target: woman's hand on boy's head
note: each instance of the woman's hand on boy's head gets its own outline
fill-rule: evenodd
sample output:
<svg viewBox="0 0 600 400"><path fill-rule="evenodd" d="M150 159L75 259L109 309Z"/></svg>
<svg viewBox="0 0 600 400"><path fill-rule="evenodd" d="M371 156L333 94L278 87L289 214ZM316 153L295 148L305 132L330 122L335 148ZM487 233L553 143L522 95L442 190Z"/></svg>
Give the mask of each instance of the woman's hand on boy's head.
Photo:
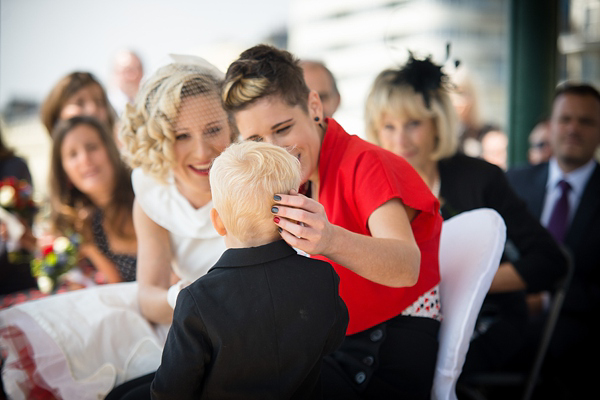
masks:
<svg viewBox="0 0 600 400"><path fill-rule="evenodd" d="M274 197L275 203L270 211L275 215L274 222L280 229L280 233L283 239L291 246L311 254L328 254L333 232L333 225L329 223L323 207L319 202L300 194L293 190L288 195L282 194L276 194Z"/></svg>

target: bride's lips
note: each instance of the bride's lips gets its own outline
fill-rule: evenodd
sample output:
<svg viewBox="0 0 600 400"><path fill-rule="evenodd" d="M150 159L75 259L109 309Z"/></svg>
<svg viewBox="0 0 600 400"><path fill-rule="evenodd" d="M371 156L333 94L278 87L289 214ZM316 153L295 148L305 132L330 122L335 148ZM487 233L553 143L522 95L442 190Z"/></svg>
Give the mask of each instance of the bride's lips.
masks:
<svg viewBox="0 0 600 400"><path fill-rule="evenodd" d="M208 176L210 171L210 165L206 166L200 166L194 167L196 166L189 165L188 168L194 173L198 175L204 176Z"/></svg>

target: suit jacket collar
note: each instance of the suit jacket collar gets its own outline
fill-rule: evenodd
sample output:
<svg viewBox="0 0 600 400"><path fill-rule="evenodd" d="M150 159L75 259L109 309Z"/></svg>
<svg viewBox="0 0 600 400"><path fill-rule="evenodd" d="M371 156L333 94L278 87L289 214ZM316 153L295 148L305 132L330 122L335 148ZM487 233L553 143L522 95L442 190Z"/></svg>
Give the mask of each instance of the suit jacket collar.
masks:
<svg viewBox="0 0 600 400"><path fill-rule="evenodd" d="M600 167L596 161L594 170L586 185L572 222L565 238L566 243L574 244L578 243L580 236L585 233L585 229L589 223L592 223L594 213L600 211Z"/></svg>
<svg viewBox="0 0 600 400"><path fill-rule="evenodd" d="M549 162L549 175L546 190L551 190L558 185L560 180L564 179L571 185L571 189L579 200L581 198L588 182L595 169L597 163L593 159L584 165L568 173L564 173L559 166L556 159L552 158Z"/></svg>
<svg viewBox="0 0 600 400"><path fill-rule="evenodd" d="M262 264L298 254L297 252L284 241L283 239L257 247L243 248L235 248L227 249L218 261L208 272L218 268L241 267Z"/></svg>
<svg viewBox="0 0 600 400"><path fill-rule="evenodd" d="M549 164L545 163L534 167L534 173L532 177L532 181L530 182L532 189L530 192L531 194L531 211L534 216L539 220L541 216L545 200L546 192L546 187L548 178L549 170Z"/></svg>

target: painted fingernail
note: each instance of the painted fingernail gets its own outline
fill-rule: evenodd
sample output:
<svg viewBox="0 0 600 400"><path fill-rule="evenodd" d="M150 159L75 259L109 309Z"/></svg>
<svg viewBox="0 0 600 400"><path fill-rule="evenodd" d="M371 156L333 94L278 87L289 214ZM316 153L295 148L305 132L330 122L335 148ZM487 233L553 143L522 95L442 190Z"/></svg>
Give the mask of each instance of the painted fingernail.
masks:
<svg viewBox="0 0 600 400"><path fill-rule="evenodd" d="M277 195L273 195L275 196L273 197L275 201L279 201L281 200L281 196Z"/></svg>
<svg viewBox="0 0 600 400"><path fill-rule="evenodd" d="M279 217L275 217L274 220L275 223L279 223L280 222L280 218Z"/></svg>
<svg viewBox="0 0 600 400"><path fill-rule="evenodd" d="M278 207L272 207L271 210L271 212L275 214L276 213L278 212Z"/></svg>

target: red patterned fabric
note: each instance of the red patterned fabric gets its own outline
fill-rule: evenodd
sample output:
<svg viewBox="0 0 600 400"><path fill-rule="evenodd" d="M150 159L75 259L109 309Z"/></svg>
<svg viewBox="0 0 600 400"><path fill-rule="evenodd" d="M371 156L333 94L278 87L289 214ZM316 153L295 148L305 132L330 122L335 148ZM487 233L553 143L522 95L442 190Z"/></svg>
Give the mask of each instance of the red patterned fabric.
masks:
<svg viewBox="0 0 600 400"><path fill-rule="evenodd" d="M10 367L20 370L26 375L28 379L17 382L20 387L22 393L26 393L28 399L35 400L54 400L60 398L52 392L49 387L39 375L36 371L36 366L33 357L33 351L24 333L19 329L13 326L0 327L0 336L14 348L17 350L18 358L17 360L10 361Z"/></svg>

